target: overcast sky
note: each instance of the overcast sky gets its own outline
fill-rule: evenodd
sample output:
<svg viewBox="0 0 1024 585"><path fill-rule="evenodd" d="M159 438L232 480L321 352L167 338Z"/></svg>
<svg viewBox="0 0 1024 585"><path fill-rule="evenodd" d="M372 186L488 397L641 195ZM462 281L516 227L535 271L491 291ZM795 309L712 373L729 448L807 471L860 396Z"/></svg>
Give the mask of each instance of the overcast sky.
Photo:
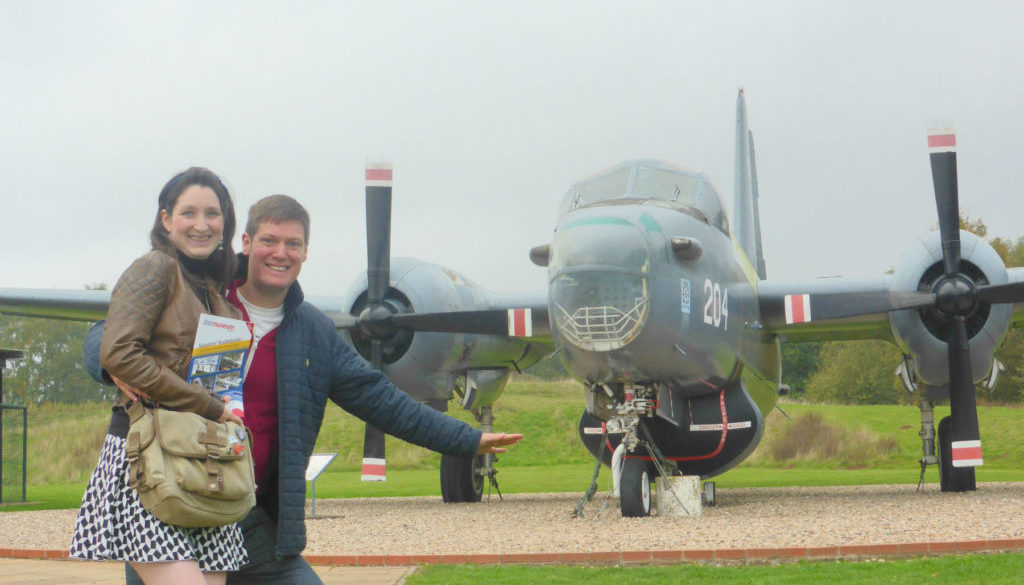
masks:
<svg viewBox="0 0 1024 585"><path fill-rule="evenodd" d="M490 290L543 289L546 271L529 263L528 249L551 238L558 201L571 183L594 171L631 158L661 158L708 173L730 205L733 191L735 92L744 87L756 145L767 268L770 278L878 275L896 263L901 252L936 223L926 143L927 130L934 120L951 120L958 132L961 204L965 212L988 223L991 236L1024 237L1024 200L1019 189L1024 119L1023 5L1017 2L911 1L732 1L302 2L32 2L0 0L0 164L3 262L0 287L80 288L87 283L113 283L132 260L146 251L159 188L175 173L191 165L208 166L224 178L241 212L265 194L290 193L313 215L310 255L301 278L307 294L342 294L366 263L362 171L367 160L388 159L395 165L392 255L420 257L456 269Z"/></svg>

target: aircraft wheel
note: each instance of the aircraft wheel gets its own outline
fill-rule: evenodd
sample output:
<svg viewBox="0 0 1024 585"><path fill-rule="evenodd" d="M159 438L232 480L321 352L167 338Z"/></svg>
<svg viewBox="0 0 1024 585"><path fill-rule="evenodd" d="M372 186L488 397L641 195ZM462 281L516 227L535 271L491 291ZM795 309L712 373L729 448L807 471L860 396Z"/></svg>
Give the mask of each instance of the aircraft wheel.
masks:
<svg viewBox="0 0 1024 585"><path fill-rule="evenodd" d="M623 463L620 485L620 509L623 517L645 517L651 515L651 498L650 475L647 462L639 458L626 458Z"/></svg>
<svg viewBox="0 0 1024 585"><path fill-rule="evenodd" d="M480 502L482 497L484 482L484 477L477 472L483 465L483 455L478 455L474 457L462 457L442 454L440 472L442 498L445 503L465 503Z"/></svg>
<svg viewBox="0 0 1024 585"><path fill-rule="evenodd" d="M947 416L940 421L937 430L937 443L939 454L940 488L941 492L957 492L972 491L976 490L975 471L974 467L957 468L952 466L952 428L951 417Z"/></svg>

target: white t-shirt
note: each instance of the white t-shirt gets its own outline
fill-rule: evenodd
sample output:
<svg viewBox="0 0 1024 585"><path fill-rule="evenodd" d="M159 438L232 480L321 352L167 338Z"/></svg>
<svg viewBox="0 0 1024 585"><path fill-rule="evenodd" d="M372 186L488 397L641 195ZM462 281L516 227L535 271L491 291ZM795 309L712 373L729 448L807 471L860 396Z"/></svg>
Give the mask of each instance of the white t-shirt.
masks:
<svg viewBox="0 0 1024 585"><path fill-rule="evenodd" d="M247 376L252 361L252 356L254 356L260 339L271 331L278 327L282 321L284 316L284 304L274 308L265 308L254 305L243 296L240 291L236 291L238 298L245 308L250 320L253 324L253 339L245 369L244 375Z"/></svg>

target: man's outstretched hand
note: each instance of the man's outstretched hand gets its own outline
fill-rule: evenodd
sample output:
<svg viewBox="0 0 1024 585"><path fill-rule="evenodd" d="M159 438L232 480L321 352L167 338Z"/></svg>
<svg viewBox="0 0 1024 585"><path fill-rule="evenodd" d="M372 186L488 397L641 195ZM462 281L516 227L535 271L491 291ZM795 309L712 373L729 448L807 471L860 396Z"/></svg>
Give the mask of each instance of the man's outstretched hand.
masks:
<svg viewBox="0 0 1024 585"><path fill-rule="evenodd" d="M524 437L521 434L493 433L482 433L478 454L497 453L502 453L506 451L503 447L514 444Z"/></svg>

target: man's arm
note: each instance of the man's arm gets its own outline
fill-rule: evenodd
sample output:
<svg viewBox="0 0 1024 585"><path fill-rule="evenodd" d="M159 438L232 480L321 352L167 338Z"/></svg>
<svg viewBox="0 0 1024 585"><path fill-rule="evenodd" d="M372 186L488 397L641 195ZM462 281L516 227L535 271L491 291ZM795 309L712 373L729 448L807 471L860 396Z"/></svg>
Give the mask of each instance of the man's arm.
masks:
<svg viewBox="0 0 1024 585"><path fill-rule="evenodd" d="M485 449L511 443L495 442L493 437L483 442L481 431L415 400L393 384L380 372L375 370L336 333L331 325L330 335L325 341L330 353L330 398L342 408L387 433L414 444L446 454L462 456L471 456Z"/></svg>
<svg viewBox="0 0 1024 585"><path fill-rule="evenodd" d="M83 361L86 368L91 377L98 382L107 385L113 384L113 382L101 366L99 357L101 341L105 325L105 319L94 323L91 327L85 338L83 345Z"/></svg>

